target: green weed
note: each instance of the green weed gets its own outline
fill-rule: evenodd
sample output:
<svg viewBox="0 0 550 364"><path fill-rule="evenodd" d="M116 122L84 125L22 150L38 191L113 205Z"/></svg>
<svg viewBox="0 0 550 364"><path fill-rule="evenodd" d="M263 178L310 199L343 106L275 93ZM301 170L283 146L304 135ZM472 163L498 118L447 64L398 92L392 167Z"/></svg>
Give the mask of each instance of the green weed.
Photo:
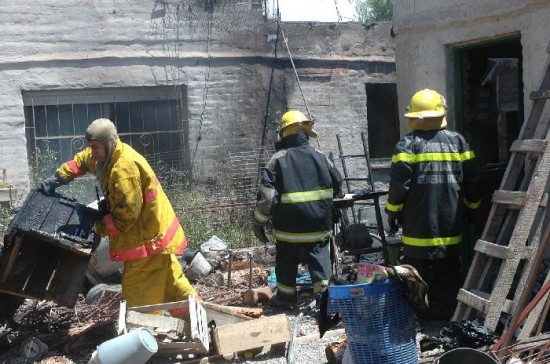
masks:
<svg viewBox="0 0 550 364"><path fill-rule="evenodd" d="M252 216L253 204L249 201L240 201L232 197L233 189L230 183L226 181L222 182L213 179L195 180L191 183L181 172L171 171L168 176L164 176L162 183L166 193L173 206L186 234L190 248L197 250L200 245L215 235L224 241L232 248L247 247L259 244L253 233Z"/></svg>

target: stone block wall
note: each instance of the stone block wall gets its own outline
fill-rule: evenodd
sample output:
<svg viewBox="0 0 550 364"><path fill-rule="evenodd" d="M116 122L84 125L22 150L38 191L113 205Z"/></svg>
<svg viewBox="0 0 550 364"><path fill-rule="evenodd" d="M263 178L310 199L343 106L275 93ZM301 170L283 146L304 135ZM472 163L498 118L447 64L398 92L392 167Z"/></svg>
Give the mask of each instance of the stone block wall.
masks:
<svg viewBox="0 0 550 364"><path fill-rule="evenodd" d="M276 138L276 122L289 107L304 110L304 103L286 47L280 42L275 53L278 26L276 22L263 20L260 0L243 1L229 0L221 2L192 0L186 1L96 1L91 4L75 0L46 0L38 2L1 2L0 49L3 55L0 64L0 167L7 168L8 182L28 191L31 186L22 95L23 91L76 90L127 87L182 85L186 86L189 124L189 150L195 174L200 177L215 175L229 152L265 147L271 149ZM350 23L283 23L282 27L300 79L300 84L310 112L316 120L321 137L319 145L324 152L337 154L335 133L355 135L367 130L365 82L396 83L393 40L390 36L391 23L381 23L371 27Z"/></svg>

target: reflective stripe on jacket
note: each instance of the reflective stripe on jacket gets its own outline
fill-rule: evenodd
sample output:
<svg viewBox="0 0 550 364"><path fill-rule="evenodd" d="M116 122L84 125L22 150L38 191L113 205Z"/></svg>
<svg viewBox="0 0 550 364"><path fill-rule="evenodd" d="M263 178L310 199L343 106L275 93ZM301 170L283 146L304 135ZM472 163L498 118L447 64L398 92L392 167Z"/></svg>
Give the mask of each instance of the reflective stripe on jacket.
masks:
<svg viewBox="0 0 550 364"><path fill-rule="evenodd" d="M103 220L109 233L110 253L112 261L121 261L134 260L157 254L177 254L183 251L187 243L184 232L169 201L148 162L132 148L119 140L117 143L106 172L100 183L108 201L111 211ZM89 172L96 173L96 161L91 152L91 148L86 148L74 156L73 160L61 165L57 171L58 175L66 181L71 181L75 178Z"/></svg>
<svg viewBox="0 0 550 364"><path fill-rule="evenodd" d="M438 258L459 255L462 230L462 213L465 203L468 208L477 208L481 203L474 184L478 171L474 155L463 137L458 133L443 129L438 130L417 130L404 136L396 145L395 152L392 158L389 193L385 208L388 214L401 218L403 234L404 251L407 256L421 259Z"/></svg>
<svg viewBox="0 0 550 364"><path fill-rule="evenodd" d="M254 217L255 222L259 224L266 224L272 218L274 236L278 241L302 243L313 243L327 240L331 233L332 223L332 199L340 193L342 178L338 171L323 153L311 146L306 134L301 132L286 137L276 144L277 151L268 163L262 173L262 179L258 194Z"/></svg>

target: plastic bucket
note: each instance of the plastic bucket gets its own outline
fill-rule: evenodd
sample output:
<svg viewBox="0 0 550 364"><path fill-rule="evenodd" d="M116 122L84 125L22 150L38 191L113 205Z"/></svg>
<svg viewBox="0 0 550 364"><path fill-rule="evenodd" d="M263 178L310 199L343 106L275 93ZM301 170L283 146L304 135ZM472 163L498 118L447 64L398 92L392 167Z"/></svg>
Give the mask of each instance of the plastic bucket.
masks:
<svg viewBox="0 0 550 364"><path fill-rule="evenodd" d="M212 269L210 264L200 252L197 252L185 272L185 274L188 279L193 279L195 280L200 278L209 274Z"/></svg>
<svg viewBox="0 0 550 364"><path fill-rule="evenodd" d="M445 353L438 359L437 364L461 364L465 363L486 364L498 364L498 361L497 361L487 354L475 349L471 348L456 348Z"/></svg>
<svg viewBox="0 0 550 364"><path fill-rule="evenodd" d="M100 344L97 348L95 357L91 357L99 364L125 364L129 363L136 364L143 364L149 360L158 350L158 344L155 338L150 332L143 328L122 335Z"/></svg>

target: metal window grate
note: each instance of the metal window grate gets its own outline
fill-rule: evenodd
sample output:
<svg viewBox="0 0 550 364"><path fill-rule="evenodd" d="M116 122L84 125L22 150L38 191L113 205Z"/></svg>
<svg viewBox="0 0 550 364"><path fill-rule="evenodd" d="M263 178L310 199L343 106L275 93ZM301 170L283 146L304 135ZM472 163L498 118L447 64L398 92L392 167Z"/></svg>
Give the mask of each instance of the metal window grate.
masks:
<svg viewBox="0 0 550 364"><path fill-rule="evenodd" d="M107 117L115 123L121 140L129 144L146 158L157 173L173 169L186 171L189 167L188 124L185 87L163 86L159 87L121 88L78 90L24 91L23 97L25 108L26 130L30 160L39 178L47 175L61 163L71 159L73 155L87 145L83 135L90 122L98 117Z"/></svg>
<svg viewBox="0 0 550 364"><path fill-rule="evenodd" d="M243 202L250 202L255 200L259 185L261 172L273 153L273 152L264 148L237 152L228 152L229 164L231 167L231 182L235 200Z"/></svg>

